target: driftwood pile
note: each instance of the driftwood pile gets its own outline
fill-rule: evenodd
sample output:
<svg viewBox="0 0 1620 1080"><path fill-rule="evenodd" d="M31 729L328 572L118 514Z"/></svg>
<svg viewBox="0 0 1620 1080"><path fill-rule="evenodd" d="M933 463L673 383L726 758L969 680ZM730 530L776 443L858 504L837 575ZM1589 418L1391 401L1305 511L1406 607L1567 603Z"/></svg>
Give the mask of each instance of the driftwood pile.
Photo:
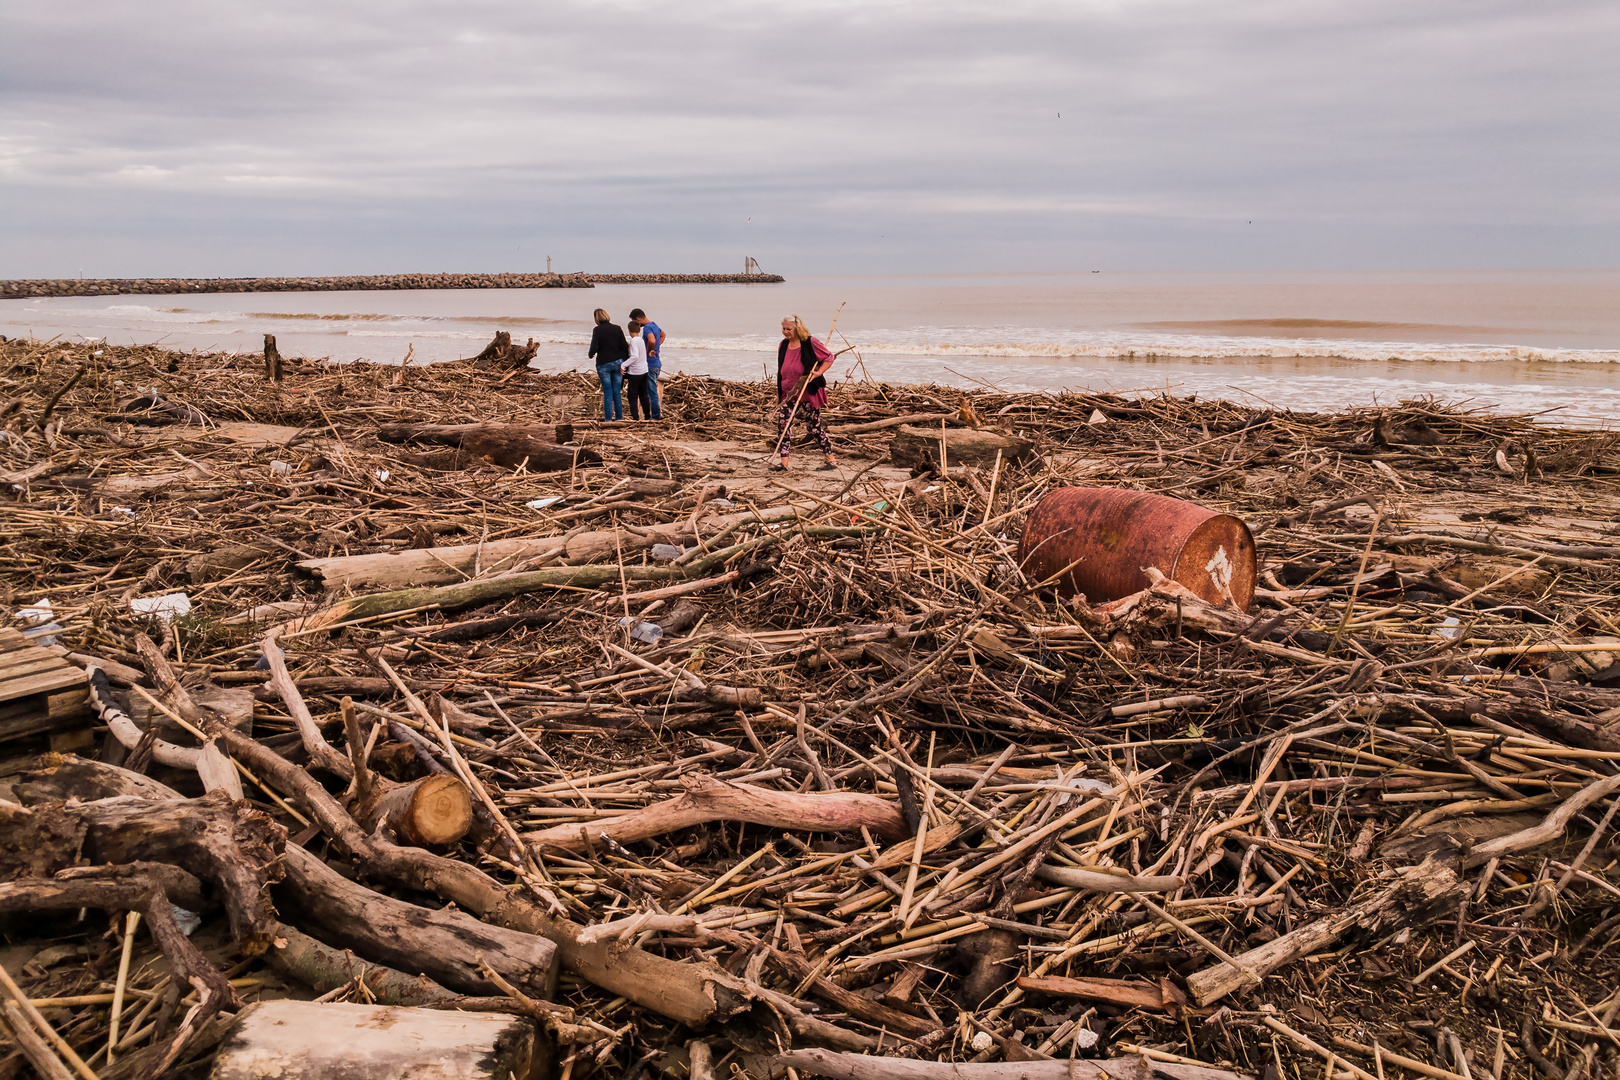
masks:
<svg viewBox="0 0 1620 1080"><path fill-rule="evenodd" d="M531 1022L557 1076L1108 1077L1567 1078L1618 1075L1620 955L1620 626L1616 622L1619 437L1427 403L1312 417L1174 397L1048 396L842 383L827 410L842 471L767 475L772 387L668 377L662 424L601 424L585 376L288 363L281 383L266 381L259 358L15 342L0 345L0 604L32 633L47 599L55 651L93 670L93 715L51 731L0 728L0 912L4 917L0 1074L135 1076L203 1071L245 1004L290 998L507 1013ZM1157 490L1244 517L1259 539L1262 587L1250 613L1207 606L1167 580L1118 602L1061 601L1021 575L1012 554L1025 513L1048 490L1076 483ZM514 432L568 460L485 453ZM181 593L190 610L153 618L130 603Z"/></svg>

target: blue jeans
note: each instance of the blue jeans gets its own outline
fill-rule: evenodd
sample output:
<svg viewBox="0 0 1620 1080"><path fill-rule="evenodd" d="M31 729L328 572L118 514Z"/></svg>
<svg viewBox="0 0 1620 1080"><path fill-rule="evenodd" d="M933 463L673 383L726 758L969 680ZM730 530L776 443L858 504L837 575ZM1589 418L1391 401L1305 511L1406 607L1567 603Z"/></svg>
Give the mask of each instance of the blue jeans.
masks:
<svg viewBox="0 0 1620 1080"><path fill-rule="evenodd" d="M661 407L657 385L658 379L661 372L661 364L649 362L647 376L647 393L650 406L650 418L654 420L661 420Z"/></svg>
<svg viewBox="0 0 1620 1080"><path fill-rule="evenodd" d="M622 420L623 416L621 393L623 378L621 365L617 362L607 364L597 365L596 370L602 390L604 421Z"/></svg>

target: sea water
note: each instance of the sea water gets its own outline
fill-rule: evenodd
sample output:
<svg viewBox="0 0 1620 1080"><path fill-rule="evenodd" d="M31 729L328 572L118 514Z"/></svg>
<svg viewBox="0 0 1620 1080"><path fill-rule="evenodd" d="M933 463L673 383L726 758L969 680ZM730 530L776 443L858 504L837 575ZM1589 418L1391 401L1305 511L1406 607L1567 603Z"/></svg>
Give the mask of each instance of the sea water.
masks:
<svg viewBox="0 0 1620 1080"><path fill-rule="evenodd" d="M1392 273L1104 273L798 277L777 285L599 286L595 289L212 294L0 300L0 334L257 354L265 333L275 334L283 355L345 360L437 362L475 355L498 329L539 345L535 366L546 371L592 370L585 352L596 307L622 324L632 307L641 307L665 329L664 372L759 380L772 371L781 318L796 313L840 354L833 379L977 385L1008 391L1098 390L1227 398L1262 407L1319 411L1428 397L1496 411L1541 414L1548 423L1598 425L1620 421L1620 271Z"/></svg>

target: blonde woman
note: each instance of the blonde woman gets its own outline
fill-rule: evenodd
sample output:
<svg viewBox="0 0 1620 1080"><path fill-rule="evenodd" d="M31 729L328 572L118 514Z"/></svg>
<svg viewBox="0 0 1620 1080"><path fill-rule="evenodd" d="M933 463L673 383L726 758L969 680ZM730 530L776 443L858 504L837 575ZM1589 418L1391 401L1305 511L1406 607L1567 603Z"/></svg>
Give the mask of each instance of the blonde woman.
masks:
<svg viewBox="0 0 1620 1080"><path fill-rule="evenodd" d="M629 344L622 329L611 321L611 316L603 309L599 308L594 311L595 323L588 354L594 360L603 395L604 421L620 421L623 417L621 392L624 378L622 365L630 358Z"/></svg>
<svg viewBox="0 0 1620 1080"><path fill-rule="evenodd" d="M831 470L837 467L830 438L822 419L828 393L824 375L833 366L833 355L823 344L812 337L809 330L796 314L783 318L781 325L783 339L778 348L778 384L779 406L777 419L779 434L776 451L780 461L769 466L770 471L785 471L791 451L790 421L795 417L804 419L809 434L821 449L825 461L820 470Z"/></svg>

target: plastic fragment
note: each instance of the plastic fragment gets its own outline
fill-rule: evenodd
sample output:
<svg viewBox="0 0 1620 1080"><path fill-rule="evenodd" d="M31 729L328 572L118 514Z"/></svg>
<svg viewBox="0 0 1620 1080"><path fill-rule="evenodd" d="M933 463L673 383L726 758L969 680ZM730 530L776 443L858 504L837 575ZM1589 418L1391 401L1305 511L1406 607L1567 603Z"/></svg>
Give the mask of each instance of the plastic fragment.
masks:
<svg viewBox="0 0 1620 1080"><path fill-rule="evenodd" d="M198 914L171 903L172 914L178 927L185 936L190 937L201 925L202 920Z"/></svg>
<svg viewBox="0 0 1620 1080"><path fill-rule="evenodd" d="M167 623L175 617L187 615L191 612L192 606L188 595L182 592L153 597L139 597L131 599L130 608L134 613L153 616Z"/></svg>
<svg viewBox="0 0 1620 1080"><path fill-rule="evenodd" d="M632 640L646 644L653 644L660 640L663 634L663 628L656 623L638 620L632 617L627 616L618 620L618 627L629 629L629 635Z"/></svg>
<svg viewBox="0 0 1620 1080"><path fill-rule="evenodd" d="M42 598L33 604L19 609L16 618L29 624L28 628L22 631L23 636L42 646L49 646L57 644L57 639L54 635L65 629L53 619L54 613L50 598Z"/></svg>

